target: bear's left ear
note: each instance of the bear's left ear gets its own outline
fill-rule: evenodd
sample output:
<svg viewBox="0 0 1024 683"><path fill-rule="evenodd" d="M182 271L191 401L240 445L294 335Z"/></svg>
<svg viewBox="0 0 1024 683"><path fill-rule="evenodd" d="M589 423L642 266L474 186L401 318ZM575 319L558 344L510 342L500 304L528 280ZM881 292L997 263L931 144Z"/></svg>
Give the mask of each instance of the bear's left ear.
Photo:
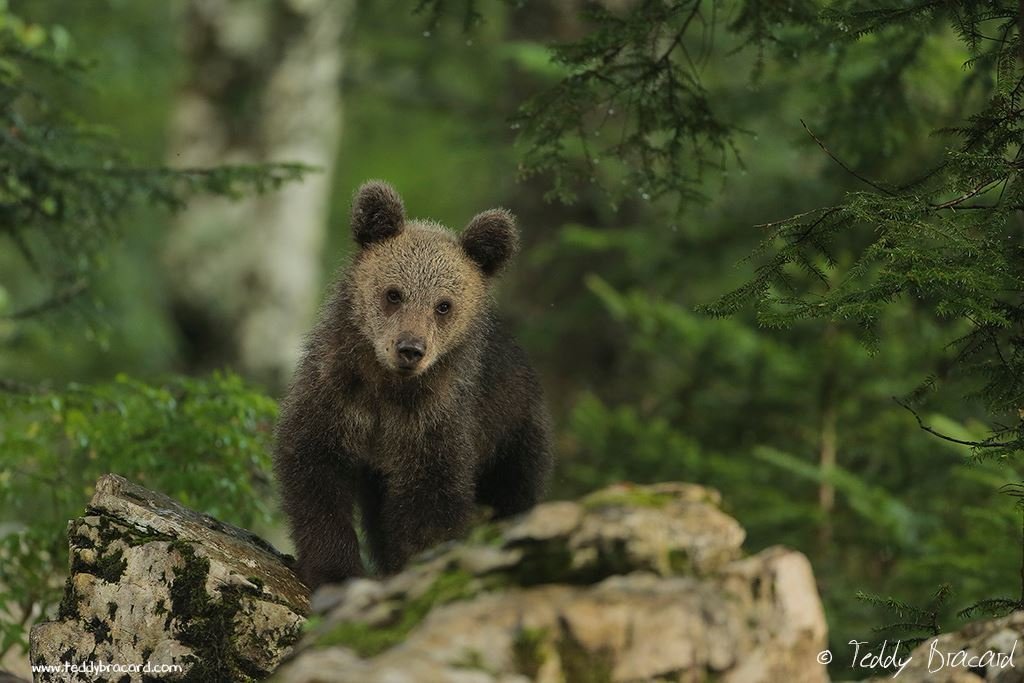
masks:
<svg viewBox="0 0 1024 683"><path fill-rule="evenodd" d="M405 222L405 210L401 198L391 185L382 181L370 181L365 183L357 190L353 202L351 216L351 226L355 240L360 246L365 247L372 243L393 237L401 231Z"/></svg>
<svg viewBox="0 0 1024 683"><path fill-rule="evenodd" d="M517 250L519 240L514 215L504 209L492 209L483 212L474 217L463 231L460 240L462 248L472 261L478 265L485 275L492 276L499 272Z"/></svg>

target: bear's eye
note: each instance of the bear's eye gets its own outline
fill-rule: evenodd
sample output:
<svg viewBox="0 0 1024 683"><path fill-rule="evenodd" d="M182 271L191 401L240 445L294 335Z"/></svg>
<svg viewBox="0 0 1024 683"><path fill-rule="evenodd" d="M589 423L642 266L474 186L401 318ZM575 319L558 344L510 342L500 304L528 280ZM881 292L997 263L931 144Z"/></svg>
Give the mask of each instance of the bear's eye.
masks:
<svg viewBox="0 0 1024 683"><path fill-rule="evenodd" d="M389 303L394 304L401 303L402 299L401 293L396 289L389 289L386 293L386 299Z"/></svg>
<svg viewBox="0 0 1024 683"><path fill-rule="evenodd" d="M435 308L436 312L440 315L445 315L449 313L451 309L451 303L447 301L440 301Z"/></svg>

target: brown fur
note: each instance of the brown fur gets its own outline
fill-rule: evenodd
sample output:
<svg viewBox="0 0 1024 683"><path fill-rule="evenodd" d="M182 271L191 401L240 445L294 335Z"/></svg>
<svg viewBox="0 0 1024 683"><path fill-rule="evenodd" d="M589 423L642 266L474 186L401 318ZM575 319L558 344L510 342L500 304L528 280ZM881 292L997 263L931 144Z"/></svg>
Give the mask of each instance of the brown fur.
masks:
<svg viewBox="0 0 1024 683"><path fill-rule="evenodd" d="M406 220L398 194L384 183L368 183L358 191L353 208L353 231L360 250L332 287L282 408L274 467L298 552L300 575L310 587L364 573L352 520L354 506L359 504L371 556L386 574L399 570L413 553L463 532L476 503L488 504L500 517L521 512L537 502L550 468L548 424L536 379L524 355L492 313L488 287L515 250L517 242L512 215L497 209L476 216L459 239L437 223ZM421 353L411 367L403 349L411 344Z"/></svg>

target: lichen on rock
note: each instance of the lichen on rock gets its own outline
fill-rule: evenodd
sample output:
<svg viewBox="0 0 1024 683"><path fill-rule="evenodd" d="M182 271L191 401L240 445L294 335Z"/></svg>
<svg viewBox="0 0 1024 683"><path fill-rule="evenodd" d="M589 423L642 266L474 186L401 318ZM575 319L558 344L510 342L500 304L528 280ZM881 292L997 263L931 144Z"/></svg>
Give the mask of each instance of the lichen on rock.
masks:
<svg viewBox="0 0 1024 683"><path fill-rule="evenodd" d="M263 679L272 672L298 636L308 605L306 590L287 566L288 559L253 534L190 510L160 494L146 490L113 474L100 478L86 515L69 523L70 575L56 621L40 623L31 631L30 657L33 664L109 664L151 666L151 672L114 673L103 675L36 674L36 681L107 680L128 683L151 681L243 682ZM154 665L181 667L152 674Z"/></svg>
<svg viewBox="0 0 1024 683"><path fill-rule="evenodd" d="M241 683L267 678L280 683L490 682L615 683L650 681L816 682L828 680L815 655L825 647L825 623L810 566L801 554L778 547L743 557L741 525L720 510L718 493L691 484L616 485L580 500L545 503L517 519L481 525L463 540L446 543L421 555L405 571L385 579L360 578L320 589L310 600L284 557L254 535L192 511L162 496L111 475L101 478L85 516L70 522L71 574L57 620L35 626L30 640L33 663L109 662L181 665L180 673L77 678L125 683L162 680ZM63 675L37 674L37 681L75 680Z"/></svg>
<svg viewBox="0 0 1024 683"><path fill-rule="evenodd" d="M599 491L578 502L544 503L520 518L496 525L425 554L403 573L385 580L359 579L319 590L312 601L316 621L272 679L281 683L340 682L516 682L566 683L711 680L819 682L828 677L814 656L826 646L825 622L810 566L803 554L776 547L748 557L742 557L743 529L719 509L717 492L687 484L620 485Z"/></svg>

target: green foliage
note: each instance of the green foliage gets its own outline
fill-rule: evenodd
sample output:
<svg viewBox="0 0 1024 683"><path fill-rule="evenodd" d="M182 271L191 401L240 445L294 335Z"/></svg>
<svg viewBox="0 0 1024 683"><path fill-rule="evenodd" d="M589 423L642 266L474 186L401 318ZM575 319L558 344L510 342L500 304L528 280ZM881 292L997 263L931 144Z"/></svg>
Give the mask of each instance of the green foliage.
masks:
<svg viewBox="0 0 1024 683"><path fill-rule="evenodd" d="M430 27L436 28L446 16L450 12L461 15L463 29L467 31L483 21L483 17L478 8L476 0L461 0L461 2L451 4L461 4L461 8L450 10L450 4L447 0L420 0L413 11L417 14L428 15Z"/></svg>
<svg viewBox="0 0 1024 683"><path fill-rule="evenodd" d="M1002 492L1017 499L1017 509L1021 516L1021 546L1020 591L1017 597L999 597L983 599L958 612L958 616L962 618L972 618L979 615L1001 617L1018 610L1024 609L1024 484L1018 483L1013 483L1002 486Z"/></svg>
<svg viewBox="0 0 1024 683"><path fill-rule="evenodd" d="M617 480L684 479L716 487L747 530L750 549L783 542L807 552L815 566L835 648L867 635L886 606L855 600L857 590L925 603L933 586L951 581L956 597L903 621L942 625L1012 606L1019 581L1020 513L993 491L1019 478L1021 383L1020 63L1017 6L1012 3L905 4L874 0L828 2L652 0L611 4L578 18L574 8L471 0L423 0L415 17L386 4L359 3L346 59L345 123L326 260L333 267L350 239L343 227L352 188L367 177L386 177L402 188L411 211L458 226L483 205L507 205L521 218L524 254L501 284L502 307L539 368L555 413L559 461L554 495L575 496ZM53 353L101 359L103 378L114 368L150 375L173 368L174 339L151 344L154 325L125 324L129 305L160 321L161 292L154 253L161 220L123 212L139 205L177 206L196 186L143 172L130 190L102 172L92 181L83 170L84 186L36 181L30 186L82 208L83 231L21 205L17 230L40 267L36 273L17 252L0 253L0 315L45 308L61 333L0 319L0 342L19 352L0 363L14 378L68 377ZM88 118L115 122L134 150L159 160L179 64L165 24L173 14L118 2L116 22L67 0L30 4L70 29L42 28L5 16L4 27L27 40L34 56L3 81L34 90L6 101L27 122L80 136L82 148L35 135L48 170L113 164L134 168L107 134L79 124ZM90 480L72 477L59 496L66 507L43 528L20 527L3 541L7 568L33 596L52 591L65 546L56 529L88 499ZM146 352L145 362L84 347L60 297L82 279L109 296L100 318ZM221 496L198 497L220 474L200 467L162 489L222 515ZM102 90L76 87L98 73L72 60L73 34L100 59ZM108 237L124 234L135 279L97 266L114 259ZM87 245L81 264L60 247L40 249L51 232L64 242ZM33 168L5 144L0 159L13 170ZM538 198L551 189L574 204L545 204ZM824 461L828 439L834 440L836 464ZM61 412L36 406L39 423ZM219 453L195 447L196 464ZM350 634L376 648L373 632ZM518 169L512 143L517 134L522 146ZM18 467L40 475L28 456ZM15 225L0 220L4 240ZM39 515L26 505L19 521Z"/></svg>
<svg viewBox="0 0 1024 683"><path fill-rule="evenodd" d="M913 169L914 178L901 184L876 182L847 169L871 189L847 193L840 202L767 225L768 234L755 256L762 259L753 278L703 309L714 315L732 315L753 300L759 323L771 327L784 327L800 320L829 319L852 326L873 349L880 343L876 327L882 315L901 299L933 312L937 318L968 322L969 328L951 342L956 368L974 385L972 395L981 399L992 418L992 431L986 438L969 442L977 455L1004 456L1024 451L1024 343L1020 332L1024 323L1024 253L1019 216L1024 200L1019 179L1024 118L1020 105L1024 89L1024 70L1018 62L1021 40L1016 5L979 8L964 2L965 9L927 5L906 9L856 7L850 10L833 9L826 17L852 40L898 26L908 35L912 26L949 24L963 40L968 56L964 88L981 75L990 79L978 109L961 125L945 128L945 157L933 167ZM847 166L814 138L843 168Z"/></svg>
<svg viewBox="0 0 1024 683"><path fill-rule="evenodd" d="M880 487L872 485L841 467L820 468L804 460L768 447L761 447L755 450L755 456L762 461L778 467L796 476L833 485L850 506L851 511L866 522L877 525L885 536L901 546L910 549L921 541L918 526L922 521L899 498Z"/></svg>
<svg viewBox="0 0 1024 683"><path fill-rule="evenodd" d="M207 379L176 378L156 385L120 376L108 383L49 389L0 378L0 506L6 513L0 528L0 654L24 642L28 620L53 613L67 565L66 519L79 515L99 475L114 471L169 495L194 508L243 525L269 520L269 443L276 406L272 400L249 388L237 376L216 374ZM50 326L50 334L34 337L27 332L34 322L63 313L101 277L130 211L142 207L177 210L199 192L235 199L247 193L269 191L301 176L309 169L295 164L185 169L137 165L107 129L86 122L70 104L69 92L90 81L90 68L72 55L70 34L60 25L49 28L19 19L1 3L0 18L0 237L15 248L0 258L0 346L18 350L34 339L54 346L68 342L65 327ZM123 568L120 558L114 557L105 569L115 574Z"/></svg>
<svg viewBox="0 0 1024 683"><path fill-rule="evenodd" d="M613 196L649 198L672 194L684 201L702 197L700 184L706 171L720 168L736 151L732 140L738 129L716 115L709 93L702 81L700 64L709 56L708 22L701 10L712 11L712 4L696 0L673 2L644 0L625 12L614 11L597 4L589 5L584 12L593 29L577 42L556 47L552 59L568 73L562 80L524 105L517 120L528 147L523 162L525 173L548 173L553 179L552 195L568 201L577 198L576 185L599 181L599 169L613 166L601 179L618 178L621 187L611 184Z"/></svg>
<svg viewBox="0 0 1024 683"><path fill-rule="evenodd" d="M526 170L550 175L556 196L574 200L593 182L611 191L612 200L666 198L650 206L622 203L642 216L631 226L566 226L549 262L569 259L570 245L594 261L582 277L605 309L618 349L597 388L589 386L575 406L565 470L575 482L600 483L602 474L645 477L649 471L677 471L721 487L755 542L788 540L811 553L824 590L836 643L862 636L869 617L841 596L865 585L915 591L949 580L968 604L1014 582L1016 556L990 550L1017 538L1015 513L991 493L1022 470L1013 457L1024 449L1024 230L1020 176L1024 83L1018 3L895 4L877 0L812 3L733 3L721 6L689 1L649 0L591 14L588 34L554 52L566 74L521 110ZM731 226L758 223L763 240L732 274L717 268L737 244L751 245L750 233ZM754 182L709 171L741 155ZM1015 600L999 598L977 604L1001 609ZM690 454L670 445L685 439L696 445ZM768 167L767 154L786 163Z"/></svg>
<svg viewBox="0 0 1024 683"><path fill-rule="evenodd" d="M753 300L759 324L777 329L802 320L832 319L854 328L867 344L876 346L878 322L896 301L905 299L933 311L938 318L967 321L971 328L954 343L965 374L980 381L976 391L998 423L989 437L971 444L994 455L1009 455L1024 447L1024 425L1018 413L1024 402L1024 359L1019 330L1024 319L1022 249L1015 217L1024 202L1019 181L1023 78L1019 61L1021 39L1016 5L1005 3L980 8L969 2L954 6L889 7L872 3L838 3L818 9L808 5L740 4L739 18L730 25L738 45L786 42L781 32L802 29L818 42L826 41L841 54L825 58L836 74L852 62L853 44L864 42L897 56L876 61L888 69L899 93L902 77L926 49L922 30L937 32L950 25L964 45L969 70L962 91L978 90L979 109L960 125L943 128L961 142L947 144L943 160L933 167L913 169L912 179L901 184L874 182L848 167L811 134L826 153L870 190L847 193L838 203L766 225L769 233L755 257L763 257L753 278L701 310L719 316L733 315ZM711 47L687 32L715 22L701 3L648 0L621 11L598 9L588 15L593 29L576 43L559 47L554 56L570 73L523 110L528 170L553 172L555 193L571 199L571 188L592 179L596 162L610 161L624 166L623 183L647 198L670 194L684 203L705 190L699 181L708 148L720 154L731 146L737 124L714 114L714 101L699 77ZM868 77L856 75L848 92L864 98L863 82L879 80L877 70ZM910 39L910 48L902 41L871 40L895 33ZM565 176L583 168L583 176Z"/></svg>
<svg viewBox="0 0 1024 683"><path fill-rule="evenodd" d="M904 636L911 636L906 641L901 638L898 652L908 652L921 643L941 633L940 614L952 593L951 584L943 584L935 592L929 601L923 606L916 606L891 598L883 598L876 595L860 592L857 597L866 602L883 608L894 616L898 621L876 629L879 632Z"/></svg>
<svg viewBox="0 0 1024 683"><path fill-rule="evenodd" d="M569 430L578 440L574 447L586 453L590 457L576 459L566 464L565 469L574 486L585 490L598 487L609 481L630 480L642 483L690 479L695 469L699 451L692 441L671 428L666 420L659 418L644 418L634 406L623 405L610 409L594 395L584 394L579 400L570 416ZM637 439L639 433L643 438Z"/></svg>
<svg viewBox="0 0 1024 683"><path fill-rule="evenodd" d="M126 210L142 205L180 209L190 196L205 192L236 199L246 193L268 191L302 176L308 169L300 164L247 165L186 169L137 166L117 144L111 131L84 121L53 94L78 85L90 76L86 65L68 55L68 31L27 23L8 12L5 5L0 7L0 150L0 235L15 247L29 273L9 265L0 283L0 342L14 340L18 323L60 307L84 293L119 229ZM20 299L35 299L21 304Z"/></svg>
<svg viewBox="0 0 1024 683"><path fill-rule="evenodd" d="M121 376L111 383L89 386L73 385L59 391L34 391L30 393L0 393L0 508L6 510L0 537L0 611L19 616L30 614L33 609L49 610L60 597L62 578L67 566L67 540L63 534L67 520L80 514L99 475L115 472L226 521L244 526L273 519L268 477L270 444L277 405L271 399L251 389L236 375L215 374L207 379L175 378L162 385L151 385ZM7 624L2 649L24 642L23 622Z"/></svg>

